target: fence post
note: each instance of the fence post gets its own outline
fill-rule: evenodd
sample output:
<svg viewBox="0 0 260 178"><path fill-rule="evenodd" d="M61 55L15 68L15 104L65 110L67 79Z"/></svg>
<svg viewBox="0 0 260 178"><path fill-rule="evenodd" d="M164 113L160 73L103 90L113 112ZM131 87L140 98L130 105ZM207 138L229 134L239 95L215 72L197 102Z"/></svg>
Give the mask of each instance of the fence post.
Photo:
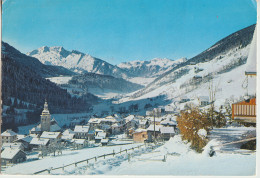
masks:
<svg viewBox="0 0 260 178"><path fill-rule="evenodd" d="M130 162L130 154L128 154L128 162Z"/></svg>
<svg viewBox="0 0 260 178"><path fill-rule="evenodd" d="M127 154L127 150L126 148L126 152Z"/></svg>
<svg viewBox="0 0 260 178"><path fill-rule="evenodd" d="M104 155L104 160L105 158L105 153Z"/></svg>
<svg viewBox="0 0 260 178"><path fill-rule="evenodd" d="M115 153L114 149L113 152L113 158L115 154Z"/></svg>
<svg viewBox="0 0 260 178"><path fill-rule="evenodd" d="M95 163L97 161L97 157L95 157Z"/></svg>
<svg viewBox="0 0 260 178"><path fill-rule="evenodd" d="M75 163L75 167L77 167L77 163Z"/></svg>
<svg viewBox="0 0 260 178"><path fill-rule="evenodd" d="M62 169L64 172L64 163Z"/></svg>

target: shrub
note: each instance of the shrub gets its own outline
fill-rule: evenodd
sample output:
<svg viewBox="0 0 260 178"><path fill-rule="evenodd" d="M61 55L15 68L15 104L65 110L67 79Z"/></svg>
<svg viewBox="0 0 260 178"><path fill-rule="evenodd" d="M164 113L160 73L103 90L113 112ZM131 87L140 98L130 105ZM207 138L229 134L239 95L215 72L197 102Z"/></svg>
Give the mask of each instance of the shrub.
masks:
<svg viewBox="0 0 260 178"><path fill-rule="evenodd" d="M208 133L211 126L211 125L206 114L201 112L198 108L191 108L190 110L182 111L180 116L177 117L178 126L183 140L188 140L186 141L191 142L191 147L197 151L197 152L201 152L203 147L207 144L207 137L200 134L199 135L199 131L203 129Z"/></svg>

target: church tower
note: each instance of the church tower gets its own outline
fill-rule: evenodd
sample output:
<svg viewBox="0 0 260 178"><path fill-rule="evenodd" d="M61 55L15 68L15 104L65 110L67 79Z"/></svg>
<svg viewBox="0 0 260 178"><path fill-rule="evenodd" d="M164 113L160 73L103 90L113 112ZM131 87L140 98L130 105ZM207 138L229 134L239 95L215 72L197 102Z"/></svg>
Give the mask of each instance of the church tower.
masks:
<svg viewBox="0 0 260 178"><path fill-rule="evenodd" d="M50 121L51 117L51 116L48 109L48 105L46 99L45 101L44 108L41 115L41 129L42 133L44 131L50 131L51 119Z"/></svg>

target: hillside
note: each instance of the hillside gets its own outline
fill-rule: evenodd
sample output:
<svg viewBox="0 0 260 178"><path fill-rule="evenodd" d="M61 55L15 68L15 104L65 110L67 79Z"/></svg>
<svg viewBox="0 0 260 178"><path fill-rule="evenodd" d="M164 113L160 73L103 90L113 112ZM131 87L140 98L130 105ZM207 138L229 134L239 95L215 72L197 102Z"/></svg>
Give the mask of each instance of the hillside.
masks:
<svg viewBox="0 0 260 178"><path fill-rule="evenodd" d="M194 83L195 86L198 87L203 83L209 82L213 78L218 77L213 75L226 73L246 63L249 49L249 45L252 39L255 26L256 25L252 25L248 27L236 32L221 40L206 50L194 57L190 59L185 62L178 65L160 76L144 88L133 94L131 97L136 99L140 97L154 93L160 92L160 88L172 85L176 92L178 91L179 95L182 93L179 89L186 90L186 93L191 90L183 86ZM198 80L192 79L197 75L201 76L202 78ZM244 73L241 74L244 75Z"/></svg>

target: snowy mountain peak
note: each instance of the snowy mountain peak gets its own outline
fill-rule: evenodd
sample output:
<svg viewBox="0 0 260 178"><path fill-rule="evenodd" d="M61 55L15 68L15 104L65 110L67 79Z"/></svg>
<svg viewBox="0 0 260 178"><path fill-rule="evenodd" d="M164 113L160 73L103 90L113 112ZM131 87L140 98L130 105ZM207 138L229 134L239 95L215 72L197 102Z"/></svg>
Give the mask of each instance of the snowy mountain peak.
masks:
<svg viewBox="0 0 260 178"><path fill-rule="evenodd" d="M69 51L60 46L56 46L52 47L43 46L43 47L37 49L32 51L32 52L27 53L27 55L34 57L41 61L44 64L49 65L62 66L73 71L81 73L82 72L87 72L107 75L111 75L115 77L123 78L127 78L128 74L123 70L100 59L90 56L92 55L82 53L82 52L75 50Z"/></svg>
<svg viewBox="0 0 260 178"><path fill-rule="evenodd" d="M117 65L119 67L122 69L127 70L129 73L137 75L143 77L156 77L167 71L171 69L175 66L187 60L186 58L182 58L177 60L173 60L165 58L155 58L149 61L145 61L135 60L137 61L124 62Z"/></svg>

